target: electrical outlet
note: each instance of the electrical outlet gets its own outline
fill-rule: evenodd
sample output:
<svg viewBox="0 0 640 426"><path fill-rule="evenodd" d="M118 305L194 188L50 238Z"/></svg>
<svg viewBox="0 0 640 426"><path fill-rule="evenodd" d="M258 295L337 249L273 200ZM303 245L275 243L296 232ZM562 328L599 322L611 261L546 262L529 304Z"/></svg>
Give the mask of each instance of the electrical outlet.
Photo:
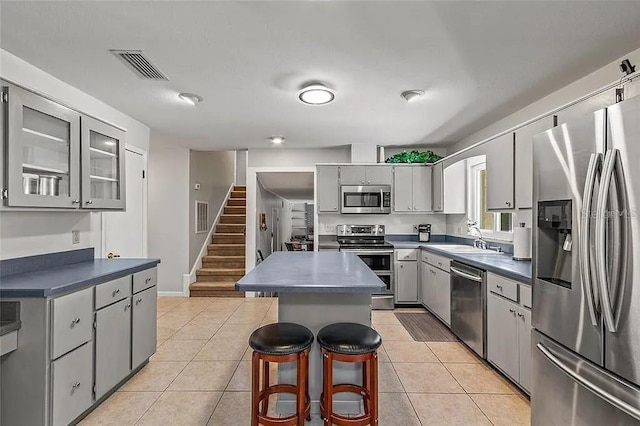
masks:
<svg viewBox="0 0 640 426"><path fill-rule="evenodd" d="M78 230L72 230L72 244L79 244L80 242L80 231Z"/></svg>
<svg viewBox="0 0 640 426"><path fill-rule="evenodd" d="M458 226L457 232L458 234L462 234L462 227L460 226Z"/></svg>

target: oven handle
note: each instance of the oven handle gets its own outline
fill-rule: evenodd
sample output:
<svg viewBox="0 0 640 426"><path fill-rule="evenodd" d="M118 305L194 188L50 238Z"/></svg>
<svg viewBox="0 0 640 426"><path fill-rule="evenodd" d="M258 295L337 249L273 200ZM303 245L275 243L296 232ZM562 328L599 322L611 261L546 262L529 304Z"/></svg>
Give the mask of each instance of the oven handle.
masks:
<svg viewBox="0 0 640 426"><path fill-rule="evenodd" d="M451 272L464 278L477 282L482 282L482 277L480 276L473 275L460 270L452 266L451 265L450 270Z"/></svg>
<svg viewBox="0 0 640 426"><path fill-rule="evenodd" d="M393 254L393 250L368 250L348 249L340 249L340 252L348 253L365 254Z"/></svg>

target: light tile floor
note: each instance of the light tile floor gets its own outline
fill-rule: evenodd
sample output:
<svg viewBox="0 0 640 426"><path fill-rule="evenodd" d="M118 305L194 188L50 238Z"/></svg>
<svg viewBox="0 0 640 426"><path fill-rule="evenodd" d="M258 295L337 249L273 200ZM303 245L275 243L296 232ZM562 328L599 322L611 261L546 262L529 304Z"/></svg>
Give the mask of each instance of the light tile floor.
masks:
<svg viewBox="0 0 640 426"><path fill-rule="evenodd" d="M248 338L252 331L261 325L277 321L277 299L261 298L232 299L210 298L158 298L158 351L146 366L81 422L82 425L175 425L242 426L249 425L250 378ZM510 383L460 343L440 342L415 342L390 311L373 311L373 326L382 334L383 346L380 350L379 382L380 426L447 425L528 425L530 414L529 401ZM314 418L310 425L322 425L320 419Z"/></svg>

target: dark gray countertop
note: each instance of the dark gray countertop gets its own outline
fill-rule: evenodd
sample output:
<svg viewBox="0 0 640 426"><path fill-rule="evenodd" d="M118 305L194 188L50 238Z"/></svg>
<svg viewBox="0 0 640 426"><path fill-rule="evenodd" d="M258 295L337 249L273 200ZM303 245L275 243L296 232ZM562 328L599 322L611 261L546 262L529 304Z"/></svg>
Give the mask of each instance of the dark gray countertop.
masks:
<svg viewBox="0 0 640 426"><path fill-rule="evenodd" d="M57 266L38 271L10 275L0 278L0 297L6 298L17 297L50 297L78 290L125 276L137 272L151 268L160 263L160 259L120 259L96 259Z"/></svg>
<svg viewBox="0 0 640 426"><path fill-rule="evenodd" d="M309 293L376 293L384 290L385 286L378 276L358 257L352 253L328 252L276 252L271 255L236 283L236 290L243 291L276 292Z"/></svg>
<svg viewBox="0 0 640 426"><path fill-rule="evenodd" d="M525 284L531 285L532 280L531 261L519 261L513 260L511 254L486 254L464 253L455 253L431 247L432 244L442 245L442 242L432 243L428 243L416 241L396 240L388 237L387 242L391 243L396 249L406 248L423 249L431 251L457 261L509 278L516 280Z"/></svg>

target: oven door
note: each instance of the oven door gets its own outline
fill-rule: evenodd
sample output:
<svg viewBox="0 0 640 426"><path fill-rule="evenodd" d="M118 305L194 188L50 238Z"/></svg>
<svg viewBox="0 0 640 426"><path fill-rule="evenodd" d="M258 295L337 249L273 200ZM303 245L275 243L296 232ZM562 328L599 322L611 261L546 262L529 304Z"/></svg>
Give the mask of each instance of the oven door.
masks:
<svg viewBox="0 0 640 426"><path fill-rule="evenodd" d="M378 275L385 273L392 274L393 251L381 250L370 250L348 249L341 249L340 252L349 252L357 254L366 265Z"/></svg>
<svg viewBox="0 0 640 426"><path fill-rule="evenodd" d="M389 186L341 186L341 213L346 214L350 213L361 214L389 214L391 211L391 191Z"/></svg>

